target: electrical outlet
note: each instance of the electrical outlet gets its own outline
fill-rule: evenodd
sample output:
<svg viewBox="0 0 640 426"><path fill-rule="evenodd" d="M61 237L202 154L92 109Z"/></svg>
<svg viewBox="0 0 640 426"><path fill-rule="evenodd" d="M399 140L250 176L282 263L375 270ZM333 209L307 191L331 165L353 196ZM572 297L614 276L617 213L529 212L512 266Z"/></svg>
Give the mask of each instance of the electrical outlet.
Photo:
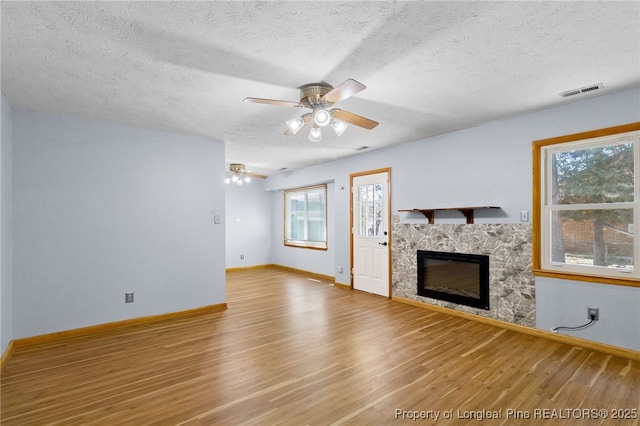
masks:
<svg viewBox="0 0 640 426"><path fill-rule="evenodd" d="M241 254L240 257L241 260L244 260L244 254Z"/></svg>
<svg viewBox="0 0 640 426"><path fill-rule="evenodd" d="M128 292L126 293L125 294L125 303L133 303L134 301L134 293L132 292Z"/></svg>
<svg viewBox="0 0 640 426"><path fill-rule="evenodd" d="M599 319L599 308L592 308L588 307L588 318L589 320L594 319L592 320L598 321Z"/></svg>

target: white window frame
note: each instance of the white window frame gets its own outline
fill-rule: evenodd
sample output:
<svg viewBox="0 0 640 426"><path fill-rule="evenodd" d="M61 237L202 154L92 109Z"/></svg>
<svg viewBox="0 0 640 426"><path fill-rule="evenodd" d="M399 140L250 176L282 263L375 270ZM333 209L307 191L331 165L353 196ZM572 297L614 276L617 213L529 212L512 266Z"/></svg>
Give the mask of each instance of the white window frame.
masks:
<svg viewBox="0 0 640 426"><path fill-rule="evenodd" d="M551 262L552 227L552 212L573 210L622 209L632 209L634 226L640 222L640 148L640 122L591 132L534 142L534 208L538 208L538 215L534 219L534 259L533 272L537 275L577 279L581 277L586 281L640 286L640 238L634 234L633 245L633 269L619 269L605 266L583 265ZM556 153L618 144L627 141L634 142L634 200L630 202L582 204L553 204L552 196L551 161L552 154Z"/></svg>
<svg viewBox="0 0 640 426"><path fill-rule="evenodd" d="M284 245L287 246L321 250L327 250L327 184L284 190ZM292 195L303 195L305 202L305 212L308 211L307 206L307 195L310 193L316 193L322 191L324 200L323 217L323 239L320 241L312 241L308 239L308 223L309 217L305 215L305 234L303 238L295 239L291 238L291 224L289 208L290 205L289 200Z"/></svg>

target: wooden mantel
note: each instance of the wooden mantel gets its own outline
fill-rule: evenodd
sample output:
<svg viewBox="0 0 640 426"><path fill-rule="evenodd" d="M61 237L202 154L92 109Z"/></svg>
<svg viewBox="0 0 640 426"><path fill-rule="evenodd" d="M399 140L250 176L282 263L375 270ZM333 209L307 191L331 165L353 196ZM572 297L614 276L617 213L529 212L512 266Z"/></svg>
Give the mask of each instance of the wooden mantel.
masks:
<svg viewBox="0 0 640 426"><path fill-rule="evenodd" d="M492 206L475 206L473 207L462 207L440 208L420 209L418 208L406 210L398 210L404 212L413 212L422 213L428 220L428 224L434 224L435 211L449 211L456 210L461 212L465 216L467 224L474 224L474 211L478 209L494 209L500 207Z"/></svg>

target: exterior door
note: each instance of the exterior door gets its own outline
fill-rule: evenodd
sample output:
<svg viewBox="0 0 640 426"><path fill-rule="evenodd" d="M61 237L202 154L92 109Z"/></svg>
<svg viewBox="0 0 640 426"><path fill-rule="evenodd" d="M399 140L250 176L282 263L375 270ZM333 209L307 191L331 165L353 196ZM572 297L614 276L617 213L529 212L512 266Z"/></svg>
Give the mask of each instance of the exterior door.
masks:
<svg viewBox="0 0 640 426"><path fill-rule="evenodd" d="M389 263L390 258L389 209L389 181L390 169L351 175L352 199L352 280L354 289L388 297L390 297L390 290Z"/></svg>

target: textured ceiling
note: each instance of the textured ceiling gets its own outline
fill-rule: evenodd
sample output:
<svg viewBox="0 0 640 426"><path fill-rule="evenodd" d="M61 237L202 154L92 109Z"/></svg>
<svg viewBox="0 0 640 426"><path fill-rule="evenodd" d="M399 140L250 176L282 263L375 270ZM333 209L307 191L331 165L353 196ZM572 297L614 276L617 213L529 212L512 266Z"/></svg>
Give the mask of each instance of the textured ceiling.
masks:
<svg viewBox="0 0 640 426"><path fill-rule="evenodd" d="M239 162L258 173L271 174L282 168L294 169L358 153L354 149L365 145L374 149L472 126L509 115L520 114L640 85L640 3L636 1L614 2L340 2L85 2L19 2L1 2L2 90L13 107L39 111L70 114L169 131L208 136L226 142L226 163ZM320 143L309 142L306 131L294 136L285 136L285 121L305 111L295 108L243 103L246 96L299 101L299 86L321 80L335 86L350 77L366 85L367 89L335 106L380 122L373 131L350 126L341 138L328 131ZM588 95L560 98L559 92L603 82L604 89Z"/></svg>

